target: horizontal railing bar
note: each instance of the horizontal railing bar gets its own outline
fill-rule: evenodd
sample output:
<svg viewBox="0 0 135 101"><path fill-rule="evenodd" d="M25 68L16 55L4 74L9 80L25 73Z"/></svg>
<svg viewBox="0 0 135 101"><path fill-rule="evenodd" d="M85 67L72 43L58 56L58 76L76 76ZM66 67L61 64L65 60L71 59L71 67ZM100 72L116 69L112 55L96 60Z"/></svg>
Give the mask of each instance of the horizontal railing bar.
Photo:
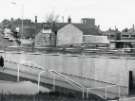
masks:
<svg viewBox="0 0 135 101"><path fill-rule="evenodd" d="M90 88L86 88L87 90L96 89L109 88L117 86L120 86L118 85L114 85L110 86L100 87Z"/></svg>
<svg viewBox="0 0 135 101"><path fill-rule="evenodd" d="M84 88L86 88L75 81L71 79L64 75L62 75L62 74L52 70L50 71L53 72L59 75L59 76L64 78L67 79L67 80L72 82L80 88L80 89Z"/></svg>
<svg viewBox="0 0 135 101"><path fill-rule="evenodd" d="M29 65L31 64L18 63L14 61L6 60L4 61L10 62L15 64L19 64L22 65L27 66L33 69L35 69L35 68L43 71L53 72L63 78L67 80L67 82L69 82L72 86L71 82L76 85L79 89L84 89L85 87L77 82L73 80L62 74L54 70L50 70L46 67L45 69L44 67L37 64L36 65L38 66ZM30 62L25 62L28 63L32 63ZM41 67L39 68L36 67ZM33 68L33 67L34 67L34 68Z"/></svg>

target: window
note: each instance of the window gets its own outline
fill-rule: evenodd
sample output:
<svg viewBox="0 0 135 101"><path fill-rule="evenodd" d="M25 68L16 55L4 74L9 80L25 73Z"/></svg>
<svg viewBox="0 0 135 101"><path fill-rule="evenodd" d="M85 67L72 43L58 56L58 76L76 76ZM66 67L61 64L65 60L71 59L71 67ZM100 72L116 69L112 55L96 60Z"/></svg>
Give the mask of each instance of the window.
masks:
<svg viewBox="0 0 135 101"><path fill-rule="evenodd" d="M131 38L135 38L135 35L131 35Z"/></svg>
<svg viewBox="0 0 135 101"><path fill-rule="evenodd" d="M115 35L110 35L111 38L115 37Z"/></svg>
<svg viewBox="0 0 135 101"><path fill-rule="evenodd" d="M122 35L123 38L128 38L130 36L128 35Z"/></svg>

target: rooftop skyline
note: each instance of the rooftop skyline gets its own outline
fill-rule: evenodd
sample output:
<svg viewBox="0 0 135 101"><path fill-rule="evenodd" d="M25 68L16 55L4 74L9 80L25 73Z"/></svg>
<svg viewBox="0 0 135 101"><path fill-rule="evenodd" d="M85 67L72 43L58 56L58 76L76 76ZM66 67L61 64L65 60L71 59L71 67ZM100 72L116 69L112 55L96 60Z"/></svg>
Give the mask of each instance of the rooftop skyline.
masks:
<svg viewBox="0 0 135 101"><path fill-rule="evenodd" d="M72 22L80 22L81 20L81 18L95 18L96 22L96 25L100 25L101 27L101 29L106 30L110 28L115 28L116 25L120 30L126 27L128 28L132 27L132 24L135 24L135 15L133 11L134 11L135 7L134 5L135 1L133 0L1 0L0 5L0 21L2 21L4 19L10 19L11 17L16 18L21 18L23 14L24 19L25 18L32 19L34 22L34 16L38 16L38 22L42 22L46 20L46 16L51 13L54 13L55 15L59 15L59 21L63 21L63 15L64 17L64 22L67 22L67 18L70 16L72 18Z"/></svg>

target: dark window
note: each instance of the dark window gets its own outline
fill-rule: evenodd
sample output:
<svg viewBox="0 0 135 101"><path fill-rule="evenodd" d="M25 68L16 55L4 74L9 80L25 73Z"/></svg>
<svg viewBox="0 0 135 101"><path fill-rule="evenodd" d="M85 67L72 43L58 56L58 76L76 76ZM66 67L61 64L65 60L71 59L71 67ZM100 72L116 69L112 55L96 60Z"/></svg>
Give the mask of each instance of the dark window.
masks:
<svg viewBox="0 0 135 101"><path fill-rule="evenodd" d="M131 35L131 38L135 38L135 35Z"/></svg>
<svg viewBox="0 0 135 101"><path fill-rule="evenodd" d="M110 35L111 38L116 36L114 35Z"/></svg>
<svg viewBox="0 0 135 101"><path fill-rule="evenodd" d="M122 37L127 38L130 36L128 35L122 35Z"/></svg>

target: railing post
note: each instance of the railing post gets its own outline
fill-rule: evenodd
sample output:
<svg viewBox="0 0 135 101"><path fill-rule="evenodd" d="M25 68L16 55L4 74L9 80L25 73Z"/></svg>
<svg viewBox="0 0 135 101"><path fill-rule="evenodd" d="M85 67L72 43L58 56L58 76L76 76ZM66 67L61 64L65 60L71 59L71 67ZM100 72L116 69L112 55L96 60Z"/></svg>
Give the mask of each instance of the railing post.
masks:
<svg viewBox="0 0 135 101"><path fill-rule="evenodd" d="M82 89L82 99L86 98L85 97L85 94L84 87Z"/></svg>
<svg viewBox="0 0 135 101"><path fill-rule="evenodd" d="M79 86L79 89L83 91L83 90L85 87L79 84L75 81L60 73L54 70L49 70L49 72L52 72L58 75L59 77L64 78L64 80L71 84L72 86L71 82L74 83L78 88Z"/></svg>
<svg viewBox="0 0 135 101"><path fill-rule="evenodd" d="M40 90L40 72L38 75L38 93Z"/></svg>
<svg viewBox="0 0 135 101"><path fill-rule="evenodd" d="M118 89L119 97L119 99L121 95L119 94L121 93L120 88L120 84L118 87L119 91Z"/></svg>
<svg viewBox="0 0 135 101"><path fill-rule="evenodd" d="M107 87L105 87L105 99L107 99Z"/></svg>
<svg viewBox="0 0 135 101"><path fill-rule="evenodd" d="M21 81L20 80L20 72L19 74L20 70L20 67L18 63L17 64L17 82Z"/></svg>
<svg viewBox="0 0 135 101"><path fill-rule="evenodd" d="M87 100L89 98L89 94L87 93L89 93L87 88L86 90L86 94Z"/></svg>
<svg viewBox="0 0 135 101"><path fill-rule="evenodd" d="M46 71L41 71L38 75L38 93L40 90L40 84L41 74Z"/></svg>
<svg viewBox="0 0 135 101"><path fill-rule="evenodd" d="M53 75L53 89L55 92L55 85L56 87L55 78L55 74L51 74Z"/></svg>

